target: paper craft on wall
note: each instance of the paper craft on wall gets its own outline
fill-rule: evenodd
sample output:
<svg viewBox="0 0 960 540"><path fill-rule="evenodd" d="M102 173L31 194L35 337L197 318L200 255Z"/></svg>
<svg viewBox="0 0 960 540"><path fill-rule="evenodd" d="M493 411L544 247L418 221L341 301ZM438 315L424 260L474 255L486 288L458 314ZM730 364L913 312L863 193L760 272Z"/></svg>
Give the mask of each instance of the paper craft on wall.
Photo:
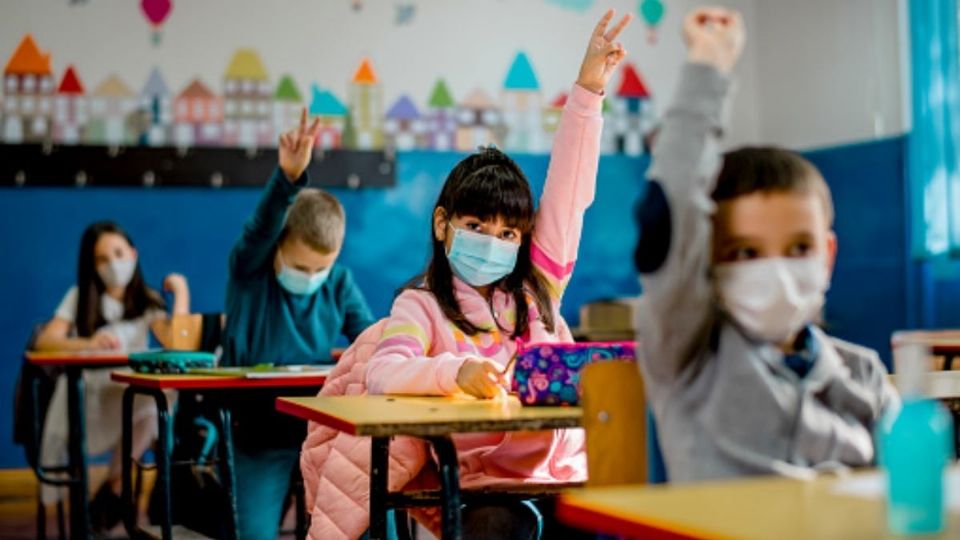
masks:
<svg viewBox="0 0 960 540"><path fill-rule="evenodd" d="M172 0L141 0L140 4L142 12L152 28L152 40L155 45L159 45L162 37L160 31L161 27L166 20L172 10Z"/></svg>
<svg viewBox="0 0 960 540"><path fill-rule="evenodd" d="M1 141L10 144L37 142L114 146L190 147L274 148L279 134L298 123L301 106L308 105L310 117L321 118L321 133L316 143L320 149L369 151L422 149L472 151L482 145L495 144L510 152L548 152L566 96L554 94L549 103L530 57L523 51L516 52L496 95L477 87L458 100L444 78L437 79L425 104L402 92L390 103L385 103L384 82L380 80L369 57L361 60L347 84L346 96L338 96L331 86L312 85L309 95L302 95L294 78L287 73L274 82L260 54L252 48L236 48L219 75L193 78L172 92L159 66L152 69L138 94L120 74L111 74L102 81L87 81L94 90L88 94L80 71L69 65L56 85L50 54L41 50L32 36L25 35L5 67ZM654 125L649 91L635 65L625 63L618 88L605 101L604 153L642 154L644 136Z"/></svg>
<svg viewBox="0 0 960 540"><path fill-rule="evenodd" d="M647 26L647 39L650 44L656 43L657 39L657 29L665 13L665 7L662 0L639 0L638 10Z"/></svg>
<svg viewBox="0 0 960 540"><path fill-rule="evenodd" d="M546 0L548 4L551 4L561 8L581 13L586 12L594 4L594 0Z"/></svg>
<svg viewBox="0 0 960 540"><path fill-rule="evenodd" d="M412 23L416 13L416 4L409 2L398 2L395 7L395 24L398 26L404 25Z"/></svg>

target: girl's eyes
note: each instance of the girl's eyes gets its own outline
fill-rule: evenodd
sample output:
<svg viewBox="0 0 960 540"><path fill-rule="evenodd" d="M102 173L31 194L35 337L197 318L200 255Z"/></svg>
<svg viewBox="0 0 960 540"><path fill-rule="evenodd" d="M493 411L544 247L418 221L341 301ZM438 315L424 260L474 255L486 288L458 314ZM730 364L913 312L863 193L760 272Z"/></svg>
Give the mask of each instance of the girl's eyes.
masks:
<svg viewBox="0 0 960 540"><path fill-rule="evenodd" d="M476 232L482 232L482 226L480 223L474 222L467 222L466 227L470 230Z"/></svg>
<svg viewBox="0 0 960 540"><path fill-rule="evenodd" d="M812 248L811 244L805 243L799 243L792 246L791 247L788 252L788 256L793 257L803 257L808 256Z"/></svg>
<svg viewBox="0 0 960 540"><path fill-rule="evenodd" d="M759 254L758 250L752 247L743 246L732 250L728 256L729 261L744 261L758 258Z"/></svg>
<svg viewBox="0 0 960 540"><path fill-rule="evenodd" d="M503 231L500 236L502 240L507 240L511 241L516 239L518 236L515 231L507 230L509 231Z"/></svg>

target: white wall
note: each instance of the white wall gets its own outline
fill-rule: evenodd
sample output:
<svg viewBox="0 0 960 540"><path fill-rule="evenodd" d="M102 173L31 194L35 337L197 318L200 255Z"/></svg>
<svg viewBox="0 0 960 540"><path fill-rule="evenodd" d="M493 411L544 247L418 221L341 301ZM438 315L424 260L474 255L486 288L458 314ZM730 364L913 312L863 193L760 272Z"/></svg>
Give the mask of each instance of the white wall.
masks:
<svg viewBox="0 0 960 540"><path fill-rule="evenodd" d="M516 51L527 51L548 100L573 82L588 34L604 8L611 6L622 12L636 10L637 0L600 0L583 14L559 8L542 0L419 0L412 25L395 26L394 11L399 1L367 0L359 13L351 10L352 0L210 0L177 2L163 30L163 44L151 46L148 26L139 12L139 2L90 0L74 7L66 1L4 0L0 24L0 61L12 52L24 31L33 32L41 47L51 52L58 78L67 64L75 64L89 91L112 72L117 72L138 92L152 66L159 65L175 92L198 74L216 90L234 48L249 46L259 50L274 83L282 73L292 73L305 94L314 80L345 100L347 83L362 56L370 55L384 85L387 106L402 93L409 93L420 107L438 75L446 78L457 100L479 85L495 96ZM737 72L738 87L727 144L772 143L798 148L817 147L899 133L904 129L901 57L898 0L724 0L725 4L743 11L749 35L747 49ZM660 111L671 96L684 51L679 32L680 18L689 7L706 2L691 0L665 0L667 10L656 45L648 44L642 20L635 21L622 40L650 87Z"/></svg>
<svg viewBox="0 0 960 540"><path fill-rule="evenodd" d="M753 31L752 47L757 51L758 86L760 90L759 113L759 131L764 141L796 148L820 147L898 134L904 131L908 124L901 78L907 75L901 48L907 46L901 36L900 0L758 0L756 4L757 27Z"/></svg>
<svg viewBox="0 0 960 540"><path fill-rule="evenodd" d="M419 107L423 105L437 76L445 76L457 100L479 85L496 97L515 52L525 49L535 67L547 100L568 89L575 78L589 34L606 6L636 13L637 0L598 1L584 13L565 10L541 0L420 0L412 25L394 25L395 6L406 2L367 0L361 12L352 11L350 0L200 0L175 2L172 14L162 29L163 43L158 48L151 45L148 26L139 11L139 2L92 0L72 6L66 1L4 0L0 22L0 61L10 55L24 32L32 32L43 49L51 52L57 78L68 64L75 64L89 91L114 71L138 92L153 65L159 66L175 92L199 75L214 89L221 92L220 79L233 51L240 46L258 49L274 83L283 73L292 73L304 93L314 80L345 100L347 84L362 57L370 55L385 87L386 107L401 93L409 93ZM691 0L666 0L667 11L657 45L649 45L643 24L638 18L622 39L661 108L672 90L684 50L679 33L679 19L690 6L701 3ZM754 50L749 50L740 74L741 100L733 120L731 140L754 140L758 135ZM753 26L755 0L731 0L727 3L743 10L749 26Z"/></svg>

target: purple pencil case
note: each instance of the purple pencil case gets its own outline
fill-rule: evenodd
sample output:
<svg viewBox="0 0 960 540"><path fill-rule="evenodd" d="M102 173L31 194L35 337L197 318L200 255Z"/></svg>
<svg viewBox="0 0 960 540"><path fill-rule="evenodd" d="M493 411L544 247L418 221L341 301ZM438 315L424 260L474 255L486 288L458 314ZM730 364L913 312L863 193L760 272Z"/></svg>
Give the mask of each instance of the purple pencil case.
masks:
<svg viewBox="0 0 960 540"><path fill-rule="evenodd" d="M519 398L524 405L575 405L579 403L580 393L579 383L581 370L586 365L593 362L616 360L636 361L636 342L581 342L579 343L557 343L523 344L518 348L512 383L512 390Z"/></svg>

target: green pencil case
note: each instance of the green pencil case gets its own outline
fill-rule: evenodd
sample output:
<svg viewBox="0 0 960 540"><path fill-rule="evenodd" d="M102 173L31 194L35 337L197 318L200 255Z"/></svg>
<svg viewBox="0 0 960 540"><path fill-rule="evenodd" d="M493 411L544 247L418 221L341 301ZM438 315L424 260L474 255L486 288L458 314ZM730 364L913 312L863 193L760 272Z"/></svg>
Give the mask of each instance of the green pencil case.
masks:
<svg viewBox="0 0 960 540"><path fill-rule="evenodd" d="M190 369L214 367L215 353L200 351L161 350L150 350L141 352L131 353L129 357L129 365L135 371L141 373L168 374L178 374L185 373Z"/></svg>

